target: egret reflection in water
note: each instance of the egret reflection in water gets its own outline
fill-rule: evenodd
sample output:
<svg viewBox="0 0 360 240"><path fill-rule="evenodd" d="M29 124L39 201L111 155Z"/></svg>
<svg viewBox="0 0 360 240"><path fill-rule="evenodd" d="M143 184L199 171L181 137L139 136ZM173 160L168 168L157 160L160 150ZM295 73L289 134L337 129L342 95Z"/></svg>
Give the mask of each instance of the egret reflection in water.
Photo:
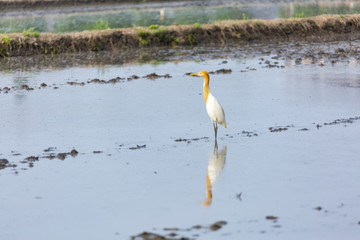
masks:
<svg viewBox="0 0 360 240"><path fill-rule="evenodd" d="M204 203L204 206L210 206L212 202L212 196L213 198L212 189L213 185L224 167L226 161L227 147L225 144L220 152L218 150L218 145L216 139L215 142L213 152L209 161L208 166L206 180L206 199Z"/></svg>

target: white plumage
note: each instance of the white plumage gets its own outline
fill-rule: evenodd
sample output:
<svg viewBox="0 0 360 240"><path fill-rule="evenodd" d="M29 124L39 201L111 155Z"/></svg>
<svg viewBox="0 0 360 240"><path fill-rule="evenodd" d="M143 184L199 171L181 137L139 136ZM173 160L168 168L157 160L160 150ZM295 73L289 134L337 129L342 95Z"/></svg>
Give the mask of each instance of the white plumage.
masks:
<svg viewBox="0 0 360 240"><path fill-rule="evenodd" d="M224 111L220 104L216 99L210 92L209 85L209 76L207 72L205 71L201 71L198 73L192 73L191 75L199 76L204 78L203 90L205 103L207 112L213 124L215 135L215 141L217 138L217 131L218 127L217 124L221 124L224 128L226 128L226 124L225 115Z"/></svg>
<svg viewBox="0 0 360 240"><path fill-rule="evenodd" d="M221 124L225 129L226 127L226 123L224 110L220 104L211 93L209 93L206 104L206 109L209 116L212 122L215 123Z"/></svg>

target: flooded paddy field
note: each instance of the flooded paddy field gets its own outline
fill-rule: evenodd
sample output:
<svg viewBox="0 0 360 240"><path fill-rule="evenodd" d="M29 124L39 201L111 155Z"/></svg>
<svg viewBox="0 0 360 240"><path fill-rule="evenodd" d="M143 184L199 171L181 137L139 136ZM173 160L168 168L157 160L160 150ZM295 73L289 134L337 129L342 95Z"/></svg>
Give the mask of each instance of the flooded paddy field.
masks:
<svg viewBox="0 0 360 240"><path fill-rule="evenodd" d="M197 23L202 24L208 24L216 21L231 20L263 19L296 18L310 17L325 14L356 14L360 12L360 1L315 1L311 0L293 1L278 0L274 1L263 0L253 1L221 1L217 0L207 1L131 1L119 3L115 1L103 1L99 4L94 1L79 1L74 5L73 1L10 1L0 1L0 8L7 10L0 12L0 33L22 32L31 29L38 32L50 32L54 33L77 32L88 30L97 30L111 28L123 28L156 25L170 25L175 24L184 25Z"/></svg>
<svg viewBox="0 0 360 240"><path fill-rule="evenodd" d="M305 239L357 239L360 233L359 151L360 111L360 76L358 58L348 52L358 45L338 42L324 46L299 45L299 50L285 46L253 46L254 52L230 48L203 52L200 48L177 55L168 54L169 58L148 62L138 61L120 62L116 64L93 62L87 65L75 64L71 66L56 64L45 67L11 68L3 62L0 86L0 132L0 183L1 239L131 239L161 239L161 235L169 239ZM202 80L186 74L206 70L210 72L210 88L225 110L228 128L219 128L217 145L214 140L213 128L206 113L202 92ZM297 54L287 55L291 49ZM314 58L309 57L309 52L313 52Z"/></svg>

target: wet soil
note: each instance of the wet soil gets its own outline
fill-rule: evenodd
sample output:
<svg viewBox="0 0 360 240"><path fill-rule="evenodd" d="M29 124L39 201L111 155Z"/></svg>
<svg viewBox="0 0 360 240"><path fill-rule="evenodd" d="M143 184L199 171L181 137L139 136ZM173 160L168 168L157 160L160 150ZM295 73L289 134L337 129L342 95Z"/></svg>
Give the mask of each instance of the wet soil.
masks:
<svg viewBox="0 0 360 240"><path fill-rule="evenodd" d="M47 33L42 34L38 37L27 37L19 33L0 35L1 39L6 39L0 43L0 57L27 56L39 54L43 54L52 56L62 53L96 52L105 51L124 51L131 48L140 48L159 47L164 46L172 48L179 46L193 46L206 44L219 46L236 43L240 45L251 42L273 42L294 40L327 41L340 39L345 40L357 39L360 32L360 15L347 15L343 16L333 15L323 15L317 17L294 19L260 20L242 20L218 22L213 24L205 24L198 27L192 25L176 26L164 26L159 29L139 28L132 28L96 31L88 31L76 33L55 34ZM270 68L275 65L269 65Z"/></svg>
<svg viewBox="0 0 360 240"><path fill-rule="evenodd" d="M143 232L137 235L131 237L132 240L181 240L187 240L194 239L195 236L198 237L203 234L206 234L208 230L209 231L218 231L228 223L225 221L218 221L214 223L207 226L197 225L194 226L190 228L185 229L181 229L176 227L166 228L162 230L166 232L171 232L162 235L160 234L148 232ZM185 231L187 235L192 234L192 237L181 236Z"/></svg>
<svg viewBox="0 0 360 240"><path fill-rule="evenodd" d="M253 58L257 56L263 56L258 58L259 67L284 69L286 65L278 63L281 60L291 61L294 65L313 64L323 67L329 64L333 65L342 62L347 62L359 59L360 49L360 40L342 41L328 41L324 38L323 41L309 43L308 41L294 41L270 43L227 44L223 46L214 46L210 45L194 46L190 48L183 47L169 48L165 47L145 48L138 48L121 51L104 51L93 53L84 52L84 53L61 54L55 55L50 57L46 55L23 56L6 58L0 58L0 70L5 71L19 70L26 71L32 71L40 69L61 69L71 67L101 65L125 65L141 63L146 63L159 64L170 61L203 61L208 59L223 58ZM242 73L256 71L257 67L247 67L241 70ZM127 76L127 80L134 80L140 77L136 75ZM226 68L215 70L226 74ZM222 61L219 65L224 65L227 61ZM6 88L1 90L6 92L10 90ZM263 58L270 55L270 58L265 59ZM45 84L40 87L46 87Z"/></svg>

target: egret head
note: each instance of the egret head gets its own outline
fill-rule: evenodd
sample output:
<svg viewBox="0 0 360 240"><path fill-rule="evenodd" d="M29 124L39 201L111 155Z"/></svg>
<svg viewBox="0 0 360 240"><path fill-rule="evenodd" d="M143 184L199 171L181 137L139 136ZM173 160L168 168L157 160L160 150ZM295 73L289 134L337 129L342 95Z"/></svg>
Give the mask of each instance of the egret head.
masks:
<svg viewBox="0 0 360 240"><path fill-rule="evenodd" d="M191 75L197 76L201 77L206 78L208 79L209 77L208 73L205 71L201 71L197 73L192 73Z"/></svg>

